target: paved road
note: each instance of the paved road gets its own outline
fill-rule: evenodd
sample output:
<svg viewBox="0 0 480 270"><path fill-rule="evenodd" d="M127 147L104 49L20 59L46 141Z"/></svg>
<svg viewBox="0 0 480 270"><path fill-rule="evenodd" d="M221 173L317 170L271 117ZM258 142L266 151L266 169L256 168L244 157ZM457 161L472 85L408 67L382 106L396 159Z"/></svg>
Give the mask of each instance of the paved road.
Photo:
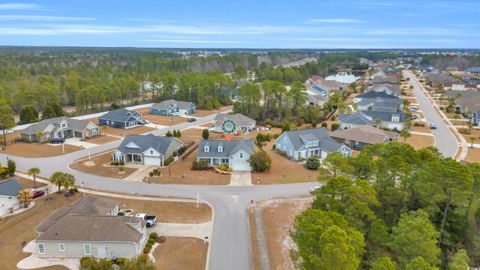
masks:
<svg viewBox="0 0 480 270"><path fill-rule="evenodd" d="M413 92L428 123L433 123L437 125L437 129L432 131L435 137L435 145L439 150L445 157L451 157L455 156L458 147L458 143L455 137L452 132L447 126L443 119L427 96L422 90L420 84L414 75L412 71L406 70L404 73L404 77L409 78L409 84L413 86Z"/></svg>
<svg viewBox="0 0 480 270"><path fill-rule="evenodd" d="M119 145L119 141L76 152L61 156L49 158L33 158L11 157L17 164L17 168L22 171L26 171L32 167L39 167L43 175L48 176L57 171L65 171L74 175L77 180L77 184L84 182L84 187L102 191L165 197L175 197L196 199L198 193L200 198L211 205L214 211L214 222L209 261L209 269L216 270L222 270L226 269L237 270L251 269L250 242L248 228L248 207L251 200L257 201L262 199L278 197L298 196L308 194L308 189L317 183L309 183L278 185L252 186L239 187L235 186L178 185L170 185L150 184L125 181L88 174L70 169L68 164L79 158L98 153L114 148ZM172 129L183 129L193 125L192 123L183 123L153 132L158 135L163 134ZM211 115L197 120L197 124L203 123L212 120L215 115ZM5 164L8 156L0 153L0 163Z"/></svg>

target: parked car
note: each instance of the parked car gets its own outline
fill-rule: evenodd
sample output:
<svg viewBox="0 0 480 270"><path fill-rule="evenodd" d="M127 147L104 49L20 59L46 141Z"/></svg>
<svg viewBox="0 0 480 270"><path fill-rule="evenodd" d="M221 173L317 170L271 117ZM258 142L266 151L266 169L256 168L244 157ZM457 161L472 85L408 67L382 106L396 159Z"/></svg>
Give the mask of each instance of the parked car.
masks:
<svg viewBox="0 0 480 270"><path fill-rule="evenodd" d="M146 222L146 227L149 228L155 225L156 225L157 219L157 217L153 215L148 215L145 213L138 213L140 214L136 214L135 217L141 218L145 220Z"/></svg>
<svg viewBox="0 0 480 270"><path fill-rule="evenodd" d="M435 123L430 123L429 125L430 129L437 129L437 127Z"/></svg>
<svg viewBox="0 0 480 270"><path fill-rule="evenodd" d="M315 194L315 193L320 187L321 186L317 186L310 188L310 192L311 194Z"/></svg>
<svg viewBox="0 0 480 270"><path fill-rule="evenodd" d="M53 139L49 142L52 144L61 144L65 142L65 139L63 138L57 138Z"/></svg>
<svg viewBox="0 0 480 270"><path fill-rule="evenodd" d="M188 117L187 122L195 122L198 120L195 118L189 118Z"/></svg>
<svg viewBox="0 0 480 270"><path fill-rule="evenodd" d="M31 193L31 198L34 199L42 197L45 195L45 191L41 190L33 190Z"/></svg>
<svg viewBox="0 0 480 270"><path fill-rule="evenodd" d="M417 114L412 114L412 119L415 120L420 119L420 116Z"/></svg>

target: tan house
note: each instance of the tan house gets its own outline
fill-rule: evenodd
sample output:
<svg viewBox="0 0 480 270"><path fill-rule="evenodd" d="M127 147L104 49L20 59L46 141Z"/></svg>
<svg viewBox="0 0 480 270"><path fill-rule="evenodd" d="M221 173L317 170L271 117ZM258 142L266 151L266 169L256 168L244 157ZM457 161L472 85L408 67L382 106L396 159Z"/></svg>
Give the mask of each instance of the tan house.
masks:
<svg viewBox="0 0 480 270"><path fill-rule="evenodd" d="M100 258L110 258L119 257L130 258L140 254L146 241L146 224L144 220L134 217L122 216L118 216L119 205L117 201L94 196L86 196L73 204L61 207L54 212L37 227L38 236L35 241L36 247L36 255L40 257L63 257L78 258L89 256Z"/></svg>
<svg viewBox="0 0 480 270"><path fill-rule="evenodd" d="M99 129L97 125L92 122L74 119L66 117L58 117L54 118L48 119L33 124L21 131L21 138L24 140L34 142L42 142L49 141L53 139L63 139L75 137L83 139L94 137L99 135Z"/></svg>

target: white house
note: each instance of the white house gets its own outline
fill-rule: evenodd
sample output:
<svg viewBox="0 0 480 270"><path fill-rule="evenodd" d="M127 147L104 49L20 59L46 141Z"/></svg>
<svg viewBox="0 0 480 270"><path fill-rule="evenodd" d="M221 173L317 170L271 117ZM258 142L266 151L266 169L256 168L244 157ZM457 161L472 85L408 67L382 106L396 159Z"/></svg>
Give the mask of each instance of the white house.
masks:
<svg viewBox="0 0 480 270"><path fill-rule="evenodd" d="M250 140L232 140L229 142L226 140L201 140L197 153L197 161L205 160L208 161L209 166L215 166L223 164L227 165L235 171L250 171L251 167L248 160L254 152L254 143Z"/></svg>

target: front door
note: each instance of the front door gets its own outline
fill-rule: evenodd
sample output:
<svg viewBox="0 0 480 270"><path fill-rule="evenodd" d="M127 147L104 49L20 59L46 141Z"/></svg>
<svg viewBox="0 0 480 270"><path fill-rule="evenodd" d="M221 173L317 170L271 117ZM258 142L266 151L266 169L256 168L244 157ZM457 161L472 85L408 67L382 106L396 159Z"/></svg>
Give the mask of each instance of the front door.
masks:
<svg viewBox="0 0 480 270"><path fill-rule="evenodd" d="M106 246L102 245L98 245L97 248L97 257L100 258L106 258Z"/></svg>

